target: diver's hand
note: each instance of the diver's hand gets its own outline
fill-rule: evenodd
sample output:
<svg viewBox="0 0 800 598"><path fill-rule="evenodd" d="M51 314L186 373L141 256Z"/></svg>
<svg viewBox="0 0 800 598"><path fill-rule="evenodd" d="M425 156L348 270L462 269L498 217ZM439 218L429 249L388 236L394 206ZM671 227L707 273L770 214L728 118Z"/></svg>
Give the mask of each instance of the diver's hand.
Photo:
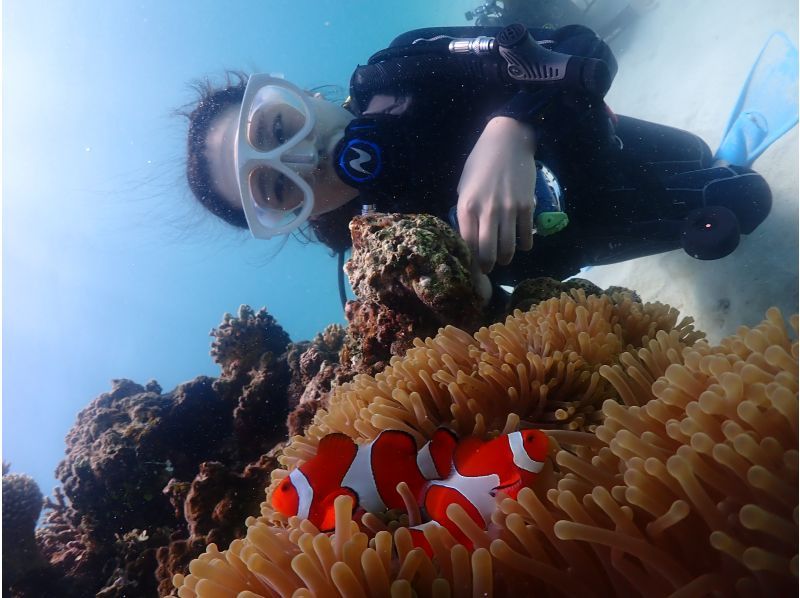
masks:
<svg viewBox="0 0 800 598"><path fill-rule="evenodd" d="M492 284L488 276L481 271L477 261L473 256L471 267L471 272L473 288L480 301L480 305L482 308L489 304L493 293L493 289Z"/></svg>
<svg viewBox="0 0 800 598"><path fill-rule="evenodd" d="M534 209L535 164L533 151L534 133L530 126L508 117L496 117L489 121L466 161L459 183L457 211L460 233L477 258L483 273L489 273L496 263L506 265L512 261L515 249L528 250L532 249L532 213Z"/></svg>

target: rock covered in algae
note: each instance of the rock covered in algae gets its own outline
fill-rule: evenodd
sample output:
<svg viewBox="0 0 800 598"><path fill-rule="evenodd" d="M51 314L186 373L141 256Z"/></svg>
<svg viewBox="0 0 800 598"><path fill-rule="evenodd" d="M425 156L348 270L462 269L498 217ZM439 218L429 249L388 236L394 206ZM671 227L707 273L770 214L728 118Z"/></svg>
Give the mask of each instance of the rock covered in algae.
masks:
<svg viewBox="0 0 800 598"><path fill-rule="evenodd" d="M588 280L576 277L563 281L547 277L539 277L524 280L515 287L508 302L508 312L512 314L515 309L527 311L542 301L559 296L563 292L569 293L573 289L583 289L587 295L592 294L598 295L604 293L610 295L620 292L630 294L635 301L642 302L634 291L621 287L611 287L604 290Z"/></svg>
<svg viewBox="0 0 800 598"><path fill-rule="evenodd" d="M469 267L471 258L467 246L457 233L442 220L430 215L387 214L377 213L353 218L350 227L353 244L353 255L344 267L356 296L362 301L372 301L399 312L432 320L439 325L449 324L471 329L480 319L480 299L473 290Z"/></svg>
<svg viewBox="0 0 800 598"><path fill-rule="evenodd" d="M472 330L481 322L480 299L473 290L470 272L470 253L464 242L452 228L435 216L377 213L354 218L350 224L353 252L345 267L357 300L348 302L345 314L348 321L347 335L340 364L350 372L374 374L381 370L392 356L402 355L411 345L413 338L432 335L444 324L452 324Z"/></svg>

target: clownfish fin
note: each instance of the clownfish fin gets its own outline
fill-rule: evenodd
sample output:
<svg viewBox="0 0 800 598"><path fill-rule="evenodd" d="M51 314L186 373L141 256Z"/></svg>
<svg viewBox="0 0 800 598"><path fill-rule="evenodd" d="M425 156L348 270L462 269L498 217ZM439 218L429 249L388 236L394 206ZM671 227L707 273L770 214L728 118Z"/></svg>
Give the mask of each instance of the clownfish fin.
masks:
<svg viewBox="0 0 800 598"><path fill-rule="evenodd" d="M502 465L504 461L510 462L510 450L508 451L509 455L507 459L500 458L486 450L488 443L493 441L485 441L476 436L469 436L459 440L455 448L453 456L453 465L456 471L465 476L481 476L494 472L497 467Z"/></svg>
<svg viewBox="0 0 800 598"><path fill-rule="evenodd" d="M412 545L416 548L420 548L427 554L429 558L434 558L434 553L430 543L425 535L425 530L434 527L441 527L441 525L435 521L429 521L419 525L408 528L412 541Z"/></svg>
<svg viewBox="0 0 800 598"><path fill-rule="evenodd" d="M354 453L357 446L353 439L345 434L337 432L328 434L321 439L318 446L317 455L325 455L328 459L331 454L340 451L347 453Z"/></svg>
<svg viewBox="0 0 800 598"><path fill-rule="evenodd" d="M352 497L353 507L351 514L355 513L359 506L358 496L351 488L342 487L331 493L321 500L318 505L312 506L312 512L309 518L312 522L316 523L321 532L332 532L335 528L335 509L334 505L336 498L343 495Z"/></svg>
<svg viewBox="0 0 800 598"><path fill-rule="evenodd" d="M323 437L319 443L316 456L300 467L314 488L331 489L340 487L345 474L355 458L358 448L355 442L347 435L340 433L332 433Z"/></svg>
<svg viewBox="0 0 800 598"><path fill-rule="evenodd" d="M420 450L417 457L417 464L424 477L429 480L442 479L448 477L452 470L454 454L458 440L454 432L447 428L441 427L436 429L430 441L425 444Z"/></svg>
<svg viewBox="0 0 800 598"><path fill-rule="evenodd" d="M370 453L370 468L376 490L385 507L391 509L405 509L405 502L397 491L397 487L400 482L406 482L413 496L417 496L426 482L417 464L417 446L414 437L406 432L397 430L385 430L373 441Z"/></svg>
<svg viewBox="0 0 800 598"><path fill-rule="evenodd" d="M454 523L446 513L448 507L452 504L458 504L479 527L485 529L487 524L483 514L469 498L457 488L436 483L432 483L425 494L424 501L424 507L426 512L431 519L446 528L456 540L471 549L472 543L459 526Z"/></svg>

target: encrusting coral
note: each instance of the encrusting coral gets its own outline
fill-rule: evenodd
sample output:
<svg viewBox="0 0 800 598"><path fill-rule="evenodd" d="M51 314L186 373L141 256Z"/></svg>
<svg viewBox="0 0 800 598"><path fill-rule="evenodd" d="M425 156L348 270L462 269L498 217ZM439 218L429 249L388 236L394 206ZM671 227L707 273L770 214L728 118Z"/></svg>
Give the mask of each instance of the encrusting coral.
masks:
<svg viewBox="0 0 800 598"><path fill-rule="evenodd" d="M284 353L288 350L289 337L266 310L255 311L244 305L236 317L226 314L221 325L213 331L212 355L222 369L221 378L198 377L165 394L155 381L142 386L128 380L114 380L112 390L99 396L80 412L67 438L67 455L56 472L64 487L56 490L56 500L48 500L44 523L37 532L37 544L49 567L47 574L13 585L12 595L19 597L53 595L66 597L152 595L169 592L171 575L181 569L213 539L225 544L244 533L244 517L258 509L270 472L277 464L269 450L286 439L287 391L291 375ZM156 590L160 580L168 587Z"/></svg>
<svg viewBox="0 0 800 598"><path fill-rule="evenodd" d="M34 570L42 568L45 563L36 545L34 532L37 520L44 505L44 498L36 482L29 476L23 474L7 473L8 468L4 462L2 481L2 535L5 546L14 546L9 550L4 550L2 559L4 582L4 588L6 588Z"/></svg>
<svg viewBox="0 0 800 598"><path fill-rule="evenodd" d="M354 218L349 225L354 247L351 258L344 266L357 300L347 302L345 313L348 323L347 338L341 356L341 364L346 369L373 374L382 370L391 357L401 355L412 346L414 338L435 334L440 326L449 324L472 330L478 326L482 317L479 298L472 286L469 249L455 231L443 221L431 215L374 213Z"/></svg>
<svg viewBox="0 0 800 598"><path fill-rule="evenodd" d="M415 516L413 503L407 514L395 519L368 515L359 522L351 521L349 498L338 498L335 534L321 534L307 521L279 516L264 502L261 517L248 519L248 535L221 552L213 545L190 565L190 575L174 577L178 597L287 596L448 595L501 595L542 591L552 595L692 596L709 594L778 595L797 585L797 343L790 340L778 310L770 310L767 321L711 347L674 310L659 304L640 305L628 295L588 296L577 290L470 335L451 327L417 345L376 377L361 376L335 390L328 409L319 411L304 437L293 437L281 460L289 470L312 457L322 436L341 431L362 442L374 438L381 429L403 429L423 442L439 424L449 424L462 434L494 435L531 424L549 431L553 458L532 489L524 489L516 500L500 498L489 530L480 529L455 506L447 512L477 548L471 553L442 529L426 531L435 557L413 548L405 525ZM277 470L271 488L289 472Z"/></svg>

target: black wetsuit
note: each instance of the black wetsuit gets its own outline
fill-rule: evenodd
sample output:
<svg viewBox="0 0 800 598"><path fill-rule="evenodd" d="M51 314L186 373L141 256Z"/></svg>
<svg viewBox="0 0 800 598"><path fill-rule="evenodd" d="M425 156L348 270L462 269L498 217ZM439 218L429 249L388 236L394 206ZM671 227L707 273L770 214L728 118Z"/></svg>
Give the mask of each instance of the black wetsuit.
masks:
<svg viewBox="0 0 800 598"><path fill-rule="evenodd" d="M350 89L357 118L353 126L371 125L380 130L380 137L389 147L381 183L361 189L364 202L375 203L378 211L428 212L447 220L448 211L457 201L456 188L466 160L488 120L497 115L511 116L532 125L536 132L535 157L554 171L564 192L562 201L571 221L566 229L547 237L536 236L531 252L517 252L509 266L496 266L490 275L494 283L513 285L526 278L541 276L566 278L585 266L610 263L680 248L684 221L690 210L707 205L725 205L737 215L742 233L749 233L767 216L771 203L769 188L760 176L747 168L712 166L712 153L705 142L688 132L611 113L600 96L548 87L521 91L517 85L482 81L473 77L441 76L421 59L419 79L396 83L388 76L380 89L365 84L355 72ZM607 63L613 77L617 64L608 46L587 28L574 25L555 30L530 29L532 36L548 49L567 54L596 58ZM497 34L498 28L458 27L414 30L397 37L390 46L398 48L440 36L467 37ZM374 95L385 95L376 112L364 113Z"/></svg>

